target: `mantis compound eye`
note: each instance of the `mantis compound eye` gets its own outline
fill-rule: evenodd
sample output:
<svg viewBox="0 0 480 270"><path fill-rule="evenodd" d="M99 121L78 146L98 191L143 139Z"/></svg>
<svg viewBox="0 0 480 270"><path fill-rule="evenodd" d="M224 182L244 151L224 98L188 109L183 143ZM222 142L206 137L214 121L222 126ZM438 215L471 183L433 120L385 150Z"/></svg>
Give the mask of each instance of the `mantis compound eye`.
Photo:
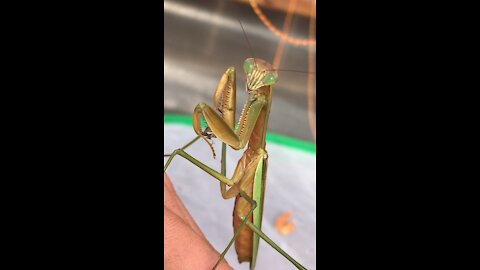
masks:
<svg viewBox="0 0 480 270"><path fill-rule="evenodd" d="M267 85L272 85L277 82L278 78L277 74L271 73L270 73L266 75L265 76L263 80L264 84Z"/></svg>
<svg viewBox="0 0 480 270"><path fill-rule="evenodd" d="M255 64L253 58L250 58L246 59L243 65L244 72L247 74L250 74L253 70L255 66Z"/></svg>

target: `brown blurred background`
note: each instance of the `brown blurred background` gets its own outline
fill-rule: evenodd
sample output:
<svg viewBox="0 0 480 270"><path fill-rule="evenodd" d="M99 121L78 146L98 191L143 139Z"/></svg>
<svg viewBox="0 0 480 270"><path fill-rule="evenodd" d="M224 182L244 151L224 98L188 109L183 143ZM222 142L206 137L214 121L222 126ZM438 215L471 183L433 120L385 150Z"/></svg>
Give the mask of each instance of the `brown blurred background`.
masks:
<svg viewBox="0 0 480 270"><path fill-rule="evenodd" d="M213 0L209 1L187 0L165 0L164 4L165 24L164 74L165 80L164 113L191 114L196 104L202 101L211 104L213 92L220 77L227 67L234 66L237 70L237 118L246 98L244 76L242 69L243 61L252 56L248 44L238 21L240 20L245 29L255 57L264 59L273 64L280 40L259 18L247 0ZM308 74L297 72L279 72L279 81L274 88L272 108L269 125L269 131L309 141L314 142L311 130L312 123L308 118L308 103L307 86ZM309 68L308 61L309 46L297 46L286 42L279 63L279 69L297 70L307 72ZM293 39L309 39L309 16L313 6L312 1L297 0L291 21L289 34ZM259 8L274 27L282 31L284 26L288 8L292 1L282 0L257 0ZM316 89L316 81L313 81L313 89ZM310 98L315 97L314 93ZM314 47L314 57L316 52Z"/></svg>

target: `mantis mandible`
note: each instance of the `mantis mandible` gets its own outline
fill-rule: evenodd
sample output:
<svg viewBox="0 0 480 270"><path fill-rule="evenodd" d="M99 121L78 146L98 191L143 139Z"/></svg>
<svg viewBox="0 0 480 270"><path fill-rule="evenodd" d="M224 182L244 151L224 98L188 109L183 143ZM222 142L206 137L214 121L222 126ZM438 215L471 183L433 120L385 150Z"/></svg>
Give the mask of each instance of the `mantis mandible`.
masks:
<svg viewBox="0 0 480 270"><path fill-rule="evenodd" d="M266 135L272 97L272 88L278 79L278 75L271 65L262 59L254 58L247 58L242 66L247 78L246 85L248 97L239 119L237 128L235 128L236 93L236 73L234 67L228 68L221 78L215 90L213 100L213 108L202 102L195 107L193 115L193 127L197 137L183 147L176 150L170 154L164 168L164 173L176 155L181 156L212 176L220 182L221 195L225 199L235 198L235 204L233 215L234 236L221 255L213 269L218 265L234 242L239 262L250 262L250 270L255 268L260 237L299 269L306 269L291 257L262 232L261 228L268 156L266 149ZM215 158L215 152L209 139L216 138L222 142L221 172L216 171L185 152L185 149L202 137L209 144ZM236 150L247 148L238 162L231 179L226 177L226 144ZM202 120L208 125L202 129Z"/></svg>

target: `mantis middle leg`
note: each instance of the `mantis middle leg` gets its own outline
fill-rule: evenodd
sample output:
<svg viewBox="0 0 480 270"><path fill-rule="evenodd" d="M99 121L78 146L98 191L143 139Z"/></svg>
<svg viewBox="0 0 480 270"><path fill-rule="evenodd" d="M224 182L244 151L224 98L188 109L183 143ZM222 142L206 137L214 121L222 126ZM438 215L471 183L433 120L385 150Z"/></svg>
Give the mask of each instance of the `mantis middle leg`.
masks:
<svg viewBox="0 0 480 270"><path fill-rule="evenodd" d="M236 196L241 189L245 187L246 181L240 181L243 179L247 179L252 178L255 172L256 166L263 157L263 152L256 153L252 160L249 164L245 164L246 159L245 155L241 158L231 179L227 178L226 176L203 163L193 157L181 149L176 149L170 156L164 168L165 173L174 157L177 155L181 156L192 163L218 180L225 185L234 186L227 191L222 188L222 196L226 199Z"/></svg>

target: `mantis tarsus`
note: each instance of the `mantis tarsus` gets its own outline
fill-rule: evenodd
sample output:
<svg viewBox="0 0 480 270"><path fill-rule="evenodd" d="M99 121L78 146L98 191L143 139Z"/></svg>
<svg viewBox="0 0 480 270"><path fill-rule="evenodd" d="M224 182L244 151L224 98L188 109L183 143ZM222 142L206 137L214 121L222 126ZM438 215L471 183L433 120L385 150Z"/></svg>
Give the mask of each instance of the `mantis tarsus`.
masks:
<svg viewBox="0 0 480 270"><path fill-rule="evenodd" d="M170 154L164 169L164 173L175 156L181 156L220 181L221 194L224 199L236 198L233 216L234 236L221 255L213 269L218 265L234 242L239 262L250 261L250 269L255 269L259 242L260 237L285 257L299 269L306 269L292 258L261 231L263 203L265 189L268 155L266 149L266 135L272 95L272 87L278 79L277 73L270 64L263 60L255 58L247 58L242 66L247 77L247 89L248 97L238 122L238 126L235 130L236 88L236 73L233 67L228 68L220 79L214 94L213 108L204 103L199 103L195 108L193 115L193 127L197 137L183 147L176 150ZM213 148L209 139L216 138L222 142L221 172L216 171L185 152L185 149L200 138L204 139L210 146L215 157ZM238 162L231 179L226 177L226 144L237 151L249 145ZM202 130L202 119L207 123L207 127Z"/></svg>

